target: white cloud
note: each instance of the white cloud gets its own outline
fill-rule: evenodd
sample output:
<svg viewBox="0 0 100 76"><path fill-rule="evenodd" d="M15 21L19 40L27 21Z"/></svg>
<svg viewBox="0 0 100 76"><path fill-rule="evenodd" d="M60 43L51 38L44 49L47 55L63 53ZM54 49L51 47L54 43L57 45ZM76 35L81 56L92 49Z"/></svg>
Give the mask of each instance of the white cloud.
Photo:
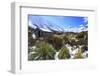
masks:
<svg viewBox="0 0 100 76"><path fill-rule="evenodd" d="M87 26L88 26L88 24L84 25Z"/></svg>
<svg viewBox="0 0 100 76"><path fill-rule="evenodd" d="M64 28L65 32L80 32L80 29L77 27L69 27L65 29Z"/></svg>
<svg viewBox="0 0 100 76"><path fill-rule="evenodd" d="M81 27L83 27L82 23L80 26Z"/></svg>
<svg viewBox="0 0 100 76"><path fill-rule="evenodd" d="M65 32L76 32L87 31L87 28L84 26L88 26L88 24L84 25L82 24L80 25L78 26L80 27L74 27L68 26L65 28L64 29ZM88 18L86 17L83 18L85 24L86 23L88 22Z"/></svg>
<svg viewBox="0 0 100 76"><path fill-rule="evenodd" d="M80 29L76 27L75 27L71 29L73 30L71 31L76 32L80 32Z"/></svg>
<svg viewBox="0 0 100 76"><path fill-rule="evenodd" d="M89 25L87 24L85 25L80 25L80 26L79 30L82 31L87 31L88 30L87 26Z"/></svg>
<svg viewBox="0 0 100 76"><path fill-rule="evenodd" d="M85 23L88 22L88 18L86 17L83 18Z"/></svg>

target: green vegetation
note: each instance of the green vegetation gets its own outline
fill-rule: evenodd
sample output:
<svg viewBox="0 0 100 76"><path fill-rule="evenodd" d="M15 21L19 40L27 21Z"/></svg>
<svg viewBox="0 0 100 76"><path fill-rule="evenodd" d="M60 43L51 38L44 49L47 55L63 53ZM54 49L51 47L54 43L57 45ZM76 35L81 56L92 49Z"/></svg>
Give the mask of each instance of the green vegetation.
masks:
<svg viewBox="0 0 100 76"><path fill-rule="evenodd" d="M80 59L84 58L82 55L82 53L80 49L75 55L74 59L75 58L76 59Z"/></svg>
<svg viewBox="0 0 100 76"><path fill-rule="evenodd" d="M63 46L60 50L58 57L60 59L69 59L70 57L69 51L67 47L65 46Z"/></svg>
<svg viewBox="0 0 100 76"><path fill-rule="evenodd" d="M38 35L38 32L35 30L29 27L28 30L28 56L29 54L28 60L54 60L55 58L56 52L59 52L58 56L57 54L58 59L69 59L73 58L71 56L72 54L68 51L72 51L72 52L76 49L80 50L72 56L74 56L73 60L74 59L81 59L85 57L81 56L87 51L88 51L88 31L85 31L76 33L72 32L60 33L55 32L51 33L45 32L42 31L42 32L39 32L40 36L36 36L36 38L33 38L32 36L34 32L34 35ZM32 47L37 47L33 49ZM85 58L88 57L88 53L87 56ZM68 48L71 47L71 49ZM43 36L42 34L43 33ZM69 46L66 46L67 45Z"/></svg>
<svg viewBox="0 0 100 76"><path fill-rule="evenodd" d="M36 49L33 50L34 53L31 55L32 60L43 60L54 59L55 52L53 46L49 44L46 42L39 42L41 43L37 44Z"/></svg>
<svg viewBox="0 0 100 76"><path fill-rule="evenodd" d="M64 41L62 36L54 34L55 35L53 35L48 38L48 42L52 44L56 50L57 52L60 48L61 50L61 48L64 44Z"/></svg>
<svg viewBox="0 0 100 76"><path fill-rule="evenodd" d="M82 45L88 45L87 41L88 43L88 32L87 31L85 32L81 32L77 34L76 39L78 40L77 43L77 44Z"/></svg>
<svg viewBox="0 0 100 76"><path fill-rule="evenodd" d="M83 45L81 48L81 52L83 53L88 50L88 46L87 45Z"/></svg>
<svg viewBox="0 0 100 76"><path fill-rule="evenodd" d="M32 35L34 32L32 28L28 27L29 31L28 32L28 46L32 46L35 45L36 41L36 39L33 39Z"/></svg>

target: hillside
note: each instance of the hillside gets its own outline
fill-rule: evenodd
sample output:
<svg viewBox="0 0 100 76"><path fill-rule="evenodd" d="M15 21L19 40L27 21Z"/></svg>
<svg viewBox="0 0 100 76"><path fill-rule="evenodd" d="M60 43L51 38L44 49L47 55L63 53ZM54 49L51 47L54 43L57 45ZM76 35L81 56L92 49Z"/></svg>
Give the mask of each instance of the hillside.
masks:
<svg viewBox="0 0 100 76"><path fill-rule="evenodd" d="M87 30L79 32L63 32L51 31L53 32L44 31L38 28L34 29L33 28L29 26L28 29L28 57L29 55L28 60L43 60L54 59L52 60L59 59L76 59L80 58L78 59L87 58L88 56L88 32Z"/></svg>

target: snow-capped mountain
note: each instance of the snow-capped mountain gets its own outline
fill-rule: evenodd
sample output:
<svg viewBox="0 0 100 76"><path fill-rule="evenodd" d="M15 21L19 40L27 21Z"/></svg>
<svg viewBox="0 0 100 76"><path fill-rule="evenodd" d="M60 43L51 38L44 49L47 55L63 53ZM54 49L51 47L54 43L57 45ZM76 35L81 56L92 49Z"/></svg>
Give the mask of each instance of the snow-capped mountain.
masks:
<svg viewBox="0 0 100 76"><path fill-rule="evenodd" d="M50 32L56 31L57 32L76 32L87 31L87 25L85 26L81 25L79 29L79 27L69 27L69 26L65 28L65 27L60 25L54 24L54 23L43 18L39 16L37 17L38 16L33 16L35 17L32 17L29 19L29 23L28 23L30 27L36 29L37 28L43 31Z"/></svg>

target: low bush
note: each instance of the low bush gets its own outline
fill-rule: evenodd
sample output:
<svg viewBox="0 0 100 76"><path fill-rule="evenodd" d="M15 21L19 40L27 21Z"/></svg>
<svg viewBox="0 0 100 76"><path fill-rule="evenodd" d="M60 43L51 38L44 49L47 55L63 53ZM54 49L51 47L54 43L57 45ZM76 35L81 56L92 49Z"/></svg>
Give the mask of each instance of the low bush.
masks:
<svg viewBox="0 0 100 76"><path fill-rule="evenodd" d="M75 53L74 59L80 59L84 58L82 55L82 53L80 49L76 54Z"/></svg>
<svg viewBox="0 0 100 76"><path fill-rule="evenodd" d="M59 49L62 49L60 48L64 45L64 41L63 38L59 35L52 35L48 40L49 43L53 45L57 52Z"/></svg>
<svg viewBox="0 0 100 76"><path fill-rule="evenodd" d="M69 59L70 58L69 49L65 46L63 46L60 50L59 55L58 53L58 58L61 59Z"/></svg>
<svg viewBox="0 0 100 76"><path fill-rule="evenodd" d="M55 51L52 45L51 45L46 42L43 41L41 42L36 45L36 49L33 50L34 52L31 57L32 57L33 60L47 60L54 59Z"/></svg>

